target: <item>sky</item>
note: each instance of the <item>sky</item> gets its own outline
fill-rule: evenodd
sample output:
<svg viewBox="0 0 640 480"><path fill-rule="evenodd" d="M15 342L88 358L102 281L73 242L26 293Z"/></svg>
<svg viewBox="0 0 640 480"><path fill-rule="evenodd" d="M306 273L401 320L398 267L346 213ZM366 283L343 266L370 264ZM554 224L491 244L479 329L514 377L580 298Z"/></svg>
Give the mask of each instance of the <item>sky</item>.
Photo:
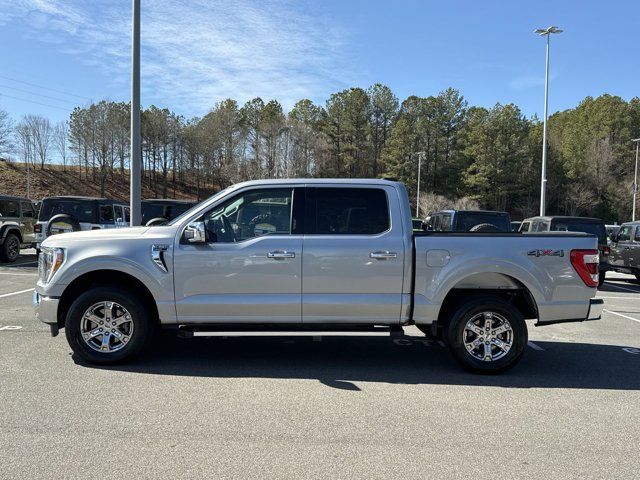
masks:
<svg viewBox="0 0 640 480"><path fill-rule="evenodd" d="M241 104L255 97L279 100L287 111L302 97L323 105L330 94L352 86L366 88L375 83L387 84L401 100L410 95L430 96L451 86L461 91L470 104L491 107L497 102L517 104L527 116L542 115L544 91L545 41L533 33L534 28L556 25L565 31L551 38L550 112L572 108L585 97L609 93L629 99L640 94L640 1L557 1L366 0L142 0L141 42L142 104L167 107L187 117L204 115L218 102L231 96ZM131 2L127 0L0 0L0 106L16 120L28 113L45 115L54 121L66 120L73 107L104 99L128 102L130 95Z"/></svg>

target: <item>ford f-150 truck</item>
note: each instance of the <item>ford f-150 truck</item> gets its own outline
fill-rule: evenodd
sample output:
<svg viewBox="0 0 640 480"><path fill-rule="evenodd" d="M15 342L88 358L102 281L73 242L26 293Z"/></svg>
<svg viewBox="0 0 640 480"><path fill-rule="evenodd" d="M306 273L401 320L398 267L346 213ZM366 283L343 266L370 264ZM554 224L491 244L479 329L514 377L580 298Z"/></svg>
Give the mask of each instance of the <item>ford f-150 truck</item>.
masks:
<svg viewBox="0 0 640 480"><path fill-rule="evenodd" d="M61 234L46 239L42 246L34 302L37 318L50 325L54 337L63 326L72 351L86 361L103 364L126 360L144 349L157 327L176 328L181 335L299 334L328 335L381 333L402 334L402 326L415 325L427 335L437 335L448 343L455 358L471 371L500 372L512 366L522 357L528 338L526 319L534 319L538 325L599 319L603 300L594 299L598 278L597 237L586 234L558 233L535 234L505 233L413 233L408 195L402 183L384 180L348 180L296 179L254 181L232 185L163 226L125 228Z"/></svg>

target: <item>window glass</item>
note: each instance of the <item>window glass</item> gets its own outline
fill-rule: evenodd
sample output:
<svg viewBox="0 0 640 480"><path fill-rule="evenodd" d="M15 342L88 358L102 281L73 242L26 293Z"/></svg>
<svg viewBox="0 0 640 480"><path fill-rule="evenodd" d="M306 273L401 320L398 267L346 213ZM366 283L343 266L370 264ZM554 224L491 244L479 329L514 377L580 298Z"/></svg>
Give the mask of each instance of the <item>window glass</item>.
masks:
<svg viewBox="0 0 640 480"><path fill-rule="evenodd" d="M205 214L204 220L209 238L214 239L218 242L237 242L269 234L290 234L291 223L292 188L281 188L279 189L270 189L252 190L239 194Z"/></svg>
<svg viewBox="0 0 640 480"><path fill-rule="evenodd" d="M130 207L124 207L125 218L125 222L130 223Z"/></svg>
<svg viewBox="0 0 640 480"><path fill-rule="evenodd" d="M636 242L640 241L640 226L637 226L635 232L635 238L634 238Z"/></svg>
<svg viewBox="0 0 640 480"><path fill-rule="evenodd" d="M21 204L22 215L23 217L32 218L35 216L34 213L33 205L29 202L23 201Z"/></svg>
<svg viewBox="0 0 640 480"><path fill-rule="evenodd" d="M48 221L54 216L60 214L67 214L72 216L80 222L95 223L96 219L96 205L95 201L86 201L63 199L45 199L42 203L38 219L41 221Z"/></svg>
<svg viewBox="0 0 640 480"><path fill-rule="evenodd" d="M390 225L388 204L386 194L383 189L375 188L313 188L315 199L315 213L312 217L315 221L315 225L309 225L308 233L319 234L364 234L368 235L381 233L389 229Z"/></svg>
<svg viewBox="0 0 640 480"><path fill-rule="evenodd" d="M620 230L618 238L618 241L629 241L631 237L631 233L634 227L630 226L625 226L620 229Z"/></svg>
<svg viewBox="0 0 640 480"><path fill-rule="evenodd" d="M523 222L521 226L520 227L519 231L522 232L528 232L531 224L531 222Z"/></svg>
<svg viewBox="0 0 640 480"><path fill-rule="evenodd" d="M7 200L0 200L0 216L5 217L19 217L19 209L18 205L19 205L17 201Z"/></svg>
<svg viewBox="0 0 640 480"><path fill-rule="evenodd" d="M99 210L100 214L100 223L113 223L114 221L114 210L113 205L101 205Z"/></svg>
<svg viewBox="0 0 640 480"><path fill-rule="evenodd" d="M598 237L599 244L606 244L606 232L604 223L572 220L568 219L566 220L562 220L554 221L552 227L552 231L582 232L592 234Z"/></svg>
<svg viewBox="0 0 640 480"><path fill-rule="evenodd" d="M507 215L482 212L462 212L457 214L456 227L456 231L463 232L468 232L474 227L481 224L490 224L495 226L501 232L511 232L510 219Z"/></svg>
<svg viewBox="0 0 640 480"><path fill-rule="evenodd" d="M440 229L442 230L440 231L451 231L451 214L444 214L442 217Z"/></svg>

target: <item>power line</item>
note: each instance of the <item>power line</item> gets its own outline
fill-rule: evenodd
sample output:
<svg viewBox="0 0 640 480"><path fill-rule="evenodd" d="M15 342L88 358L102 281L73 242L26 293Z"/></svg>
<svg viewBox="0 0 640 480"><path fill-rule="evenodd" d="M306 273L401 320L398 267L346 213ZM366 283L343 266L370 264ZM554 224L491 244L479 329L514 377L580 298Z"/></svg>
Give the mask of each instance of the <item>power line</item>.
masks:
<svg viewBox="0 0 640 480"><path fill-rule="evenodd" d="M1 88L7 88L13 90L19 91L20 92L38 96L45 98L51 99L59 102L68 103L74 105L76 107L78 102L74 102L72 101L59 98L34 92L27 90L21 89L14 87L6 85L0 85Z"/></svg>
<svg viewBox="0 0 640 480"><path fill-rule="evenodd" d="M27 99L17 97L9 95L4 94L0 94L0 97L4 96L5 97L21 101L28 102L52 108L61 109L59 110L69 111L69 109L67 108L62 107L43 103Z"/></svg>
<svg viewBox="0 0 640 480"><path fill-rule="evenodd" d="M76 94L71 93L45 86L32 83L1 75L0 74L0 78L27 85L48 90L59 93L64 95L76 97L87 101L87 98Z"/></svg>

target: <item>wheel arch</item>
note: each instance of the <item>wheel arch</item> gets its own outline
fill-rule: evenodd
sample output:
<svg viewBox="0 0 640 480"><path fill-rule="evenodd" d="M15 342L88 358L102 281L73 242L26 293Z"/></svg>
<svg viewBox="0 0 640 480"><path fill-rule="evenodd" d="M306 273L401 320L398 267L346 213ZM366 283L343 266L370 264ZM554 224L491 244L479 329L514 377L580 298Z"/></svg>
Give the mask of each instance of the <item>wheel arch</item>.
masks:
<svg viewBox="0 0 640 480"><path fill-rule="evenodd" d="M80 275L67 285L59 300L57 316L58 327L63 328L67 313L72 304L79 295L93 288L101 286L114 286L130 292L135 292L143 302L145 306L151 314L152 319L155 323L159 323L159 314L156 302L154 296L148 288L141 280L130 274L122 271L110 269L101 269L87 272Z"/></svg>
<svg viewBox="0 0 640 480"><path fill-rule="evenodd" d="M4 225L0 231L0 239L5 240L7 235L10 233L16 234L18 237L21 244L23 243L23 239L22 234L18 225L14 224L7 224L9 225Z"/></svg>
<svg viewBox="0 0 640 480"><path fill-rule="evenodd" d="M538 306L532 293L526 285L511 275L496 272L497 273L471 274L456 283L446 294L439 310L436 324L438 328L446 326L457 308L471 298L486 296L496 297L508 302L520 311L525 319L531 319L538 318Z"/></svg>

